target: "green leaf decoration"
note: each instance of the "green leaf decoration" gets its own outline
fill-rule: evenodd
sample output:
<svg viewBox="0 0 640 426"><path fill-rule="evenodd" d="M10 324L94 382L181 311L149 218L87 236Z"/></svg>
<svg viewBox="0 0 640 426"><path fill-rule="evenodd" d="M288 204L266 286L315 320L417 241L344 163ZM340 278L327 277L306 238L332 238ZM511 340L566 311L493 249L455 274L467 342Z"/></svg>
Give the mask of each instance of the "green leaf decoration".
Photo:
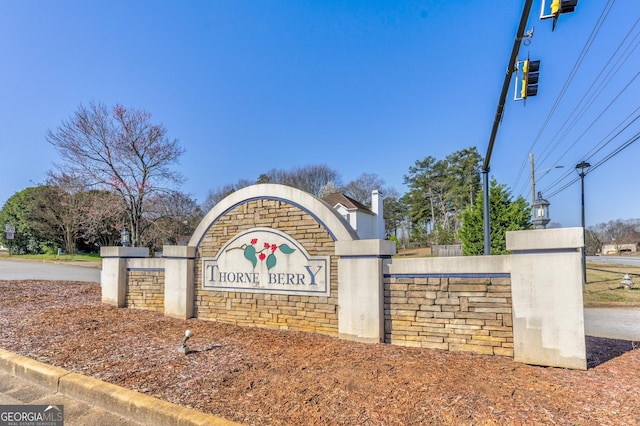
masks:
<svg viewBox="0 0 640 426"><path fill-rule="evenodd" d="M256 251L255 246L251 245L249 245L245 248L244 253L244 257L251 262L254 268L256 267L257 263Z"/></svg>
<svg viewBox="0 0 640 426"><path fill-rule="evenodd" d="M272 253L267 256L266 261L267 269L269 270L273 268L276 264L276 258L274 254Z"/></svg>
<svg viewBox="0 0 640 426"><path fill-rule="evenodd" d="M285 254L290 254L294 252L296 250L286 245L288 244L281 244L278 248Z"/></svg>

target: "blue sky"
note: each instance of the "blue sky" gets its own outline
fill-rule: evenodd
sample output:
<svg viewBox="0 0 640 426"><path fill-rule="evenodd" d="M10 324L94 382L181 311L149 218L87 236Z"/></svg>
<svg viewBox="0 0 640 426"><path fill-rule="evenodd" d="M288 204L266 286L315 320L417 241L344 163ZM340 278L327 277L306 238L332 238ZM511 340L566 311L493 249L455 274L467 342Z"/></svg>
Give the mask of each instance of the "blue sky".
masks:
<svg viewBox="0 0 640 426"><path fill-rule="evenodd" d="M187 180L181 189L203 203L208 190L242 179L254 179L269 169L324 164L340 172L344 184L364 173L374 173L403 195L403 177L414 162L429 155L439 159L473 145L485 156L500 91L524 1L242 1L30 1L0 0L0 150L2 161L0 203L22 189L43 182L57 155L44 137L83 104L97 102L145 110L187 149L178 167ZM584 178L587 226L616 219L640 218L638 179L640 144L631 142L640 129L640 122L631 122L640 103L640 50L638 46L640 3L636 0L580 1L574 13L562 15L553 33L550 20L539 21L540 0L535 0L527 27L536 29L529 45L521 48L519 58L541 59L539 93L525 103L513 101L511 91L492 154L490 175L529 200L531 195L529 151L536 157L536 188L550 194L552 220L564 226L580 226L580 181L556 192L578 176L573 167L583 159L598 165ZM626 143L630 145L608 161L601 161ZM625 126L617 137L607 136ZM587 43L583 60L575 67Z"/></svg>

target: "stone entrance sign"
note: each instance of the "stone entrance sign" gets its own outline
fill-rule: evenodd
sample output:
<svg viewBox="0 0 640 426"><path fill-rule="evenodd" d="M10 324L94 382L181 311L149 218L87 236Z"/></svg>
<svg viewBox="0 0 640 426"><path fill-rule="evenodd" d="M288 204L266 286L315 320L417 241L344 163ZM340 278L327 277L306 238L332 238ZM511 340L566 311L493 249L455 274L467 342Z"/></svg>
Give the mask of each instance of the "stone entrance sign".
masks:
<svg viewBox="0 0 640 426"><path fill-rule="evenodd" d="M305 192L283 185L259 184L232 193L211 209L197 227L187 246L164 246L162 258L149 258L147 248L103 247L102 300L120 307L158 310L169 316L183 319L196 318L245 326L314 332L338 338L376 344L381 343L512 357L519 362L569 368L586 369L580 247L584 244L582 228L520 231L507 233L507 247L513 254L501 256L460 256L441 258L395 258L395 243L381 239L364 239L333 206Z"/></svg>

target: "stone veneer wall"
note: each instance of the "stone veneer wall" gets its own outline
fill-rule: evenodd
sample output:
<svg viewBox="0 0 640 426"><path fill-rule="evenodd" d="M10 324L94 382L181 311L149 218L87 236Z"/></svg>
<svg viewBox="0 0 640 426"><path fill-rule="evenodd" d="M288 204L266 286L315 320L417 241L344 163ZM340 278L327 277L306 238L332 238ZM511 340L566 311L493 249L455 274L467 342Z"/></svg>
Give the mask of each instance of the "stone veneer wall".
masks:
<svg viewBox="0 0 640 426"><path fill-rule="evenodd" d="M135 270L127 271L127 286L125 298L126 307L133 308L164 312L164 271L150 270L152 271Z"/></svg>
<svg viewBox="0 0 640 426"><path fill-rule="evenodd" d="M456 351L468 351L513 357L516 362L586 370L587 366L582 295L582 274L580 250L584 243L582 227L507 232L507 248L513 255L434 258L392 258L380 240L357 240L338 216L326 214L330 208L310 197L300 197L296 189L266 184L240 190L212 209L198 227L187 247L166 246L167 259L148 258L148 248L102 247L103 265L101 277L102 301L120 307L129 306L164 311L166 315L188 318L195 312L196 317L241 325L311 331L351 339ZM240 292L215 292L202 289L202 257L216 257L220 248L231 238L255 227L273 228L291 235L312 256L328 256L330 260L330 297L256 294ZM262 194L270 191L287 198L264 199ZM342 279L341 300L338 296L338 276ZM314 217L296 205L302 205L314 212ZM332 224L330 234L320 222ZM291 203L276 200L293 199ZM374 327L362 328L372 322Z"/></svg>
<svg viewBox="0 0 640 426"><path fill-rule="evenodd" d="M212 320L244 326L252 326L316 332L332 336L338 336L338 309L337 258L334 254L336 245L328 232L310 215L296 206L280 200L259 199L246 201L227 212L213 223L204 236L197 248L195 264L195 291L194 316L201 319ZM266 227L284 232L300 243L311 256L331 256L330 267L330 297L215 291L202 289L202 257L215 257L220 248L231 238L240 233L256 227Z"/></svg>
<svg viewBox="0 0 640 426"><path fill-rule="evenodd" d="M499 277L477 278L470 277L422 276L389 276L384 279L385 313L385 342L397 345L440 349L452 351L470 351L484 354L513 356L513 335L511 282L510 278Z"/></svg>

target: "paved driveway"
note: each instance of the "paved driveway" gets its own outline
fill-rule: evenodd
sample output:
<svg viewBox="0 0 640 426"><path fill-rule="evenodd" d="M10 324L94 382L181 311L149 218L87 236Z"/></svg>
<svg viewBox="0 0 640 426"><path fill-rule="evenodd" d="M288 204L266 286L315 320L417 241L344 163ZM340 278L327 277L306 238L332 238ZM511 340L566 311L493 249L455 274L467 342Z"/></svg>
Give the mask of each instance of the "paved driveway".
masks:
<svg viewBox="0 0 640 426"><path fill-rule="evenodd" d="M100 282L101 269L87 266L80 266L47 262L16 260L9 260L4 258L0 260L0 280L27 280L31 279L40 280L56 280L77 281Z"/></svg>
<svg viewBox="0 0 640 426"><path fill-rule="evenodd" d="M585 308L584 312L585 328L585 335L635 341L640 341L640 307L624 308L617 307L613 308Z"/></svg>
<svg viewBox="0 0 640 426"><path fill-rule="evenodd" d="M599 263L614 264L632 266L640 267L640 256L587 256L587 262Z"/></svg>

